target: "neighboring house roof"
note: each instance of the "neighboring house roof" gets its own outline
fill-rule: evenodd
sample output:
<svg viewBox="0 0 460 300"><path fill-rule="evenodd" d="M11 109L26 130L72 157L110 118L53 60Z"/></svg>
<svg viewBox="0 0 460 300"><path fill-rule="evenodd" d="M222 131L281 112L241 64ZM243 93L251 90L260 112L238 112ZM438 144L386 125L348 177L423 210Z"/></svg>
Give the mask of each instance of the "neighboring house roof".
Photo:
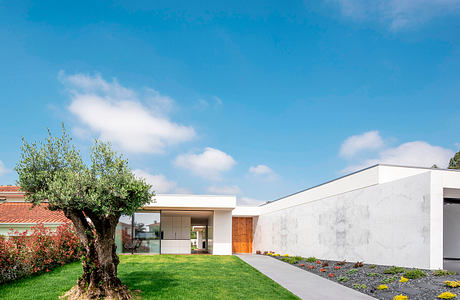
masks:
<svg viewBox="0 0 460 300"><path fill-rule="evenodd" d="M0 201L3 200L18 201L24 202L24 192L20 190L20 186L4 185L0 185Z"/></svg>
<svg viewBox="0 0 460 300"><path fill-rule="evenodd" d="M18 202L5 202L0 204L0 223L6 224L29 223L66 223L71 221L67 218L66 218L62 211L52 211L47 208L47 204L43 202L40 206L36 206L32 208L33 204L32 203Z"/></svg>
<svg viewBox="0 0 460 300"><path fill-rule="evenodd" d="M20 187L19 186L5 185L0 185L0 192L21 192L23 191L20 191Z"/></svg>

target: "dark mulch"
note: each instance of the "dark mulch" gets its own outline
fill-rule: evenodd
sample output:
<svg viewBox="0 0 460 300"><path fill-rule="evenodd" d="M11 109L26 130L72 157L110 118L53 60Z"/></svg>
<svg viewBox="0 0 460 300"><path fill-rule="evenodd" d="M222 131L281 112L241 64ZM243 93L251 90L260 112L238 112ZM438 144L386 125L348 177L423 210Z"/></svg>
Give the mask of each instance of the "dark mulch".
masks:
<svg viewBox="0 0 460 300"><path fill-rule="evenodd" d="M338 269L333 268L337 265L337 261L331 261L319 259L320 263L328 262L329 266L323 266L320 264L308 262L303 257L301 260L288 262L297 267L351 288L379 299L387 300L392 299L397 295L403 294L410 299L424 299L438 299L437 296L442 293L447 291L459 295L456 299L460 296L460 287L454 288L447 287L444 282L447 281L460 281L460 275L435 276L433 270L421 270L428 276L416 279L411 279L404 283L398 282L405 273L391 274L386 274L383 272L392 266L364 264L362 267L354 267L355 262L347 262ZM385 290L378 290L377 287L382 284L386 284L389 288ZM282 260L284 256L271 256L276 259ZM344 277L348 277L348 281L341 281ZM325 273L320 271L321 267L325 269ZM406 271L415 270L410 268L405 268ZM314 266L314 269L309 269L308 266ZM329 278L329 274L335 275ZM357 270L349 272L353 269Z"/></svg>

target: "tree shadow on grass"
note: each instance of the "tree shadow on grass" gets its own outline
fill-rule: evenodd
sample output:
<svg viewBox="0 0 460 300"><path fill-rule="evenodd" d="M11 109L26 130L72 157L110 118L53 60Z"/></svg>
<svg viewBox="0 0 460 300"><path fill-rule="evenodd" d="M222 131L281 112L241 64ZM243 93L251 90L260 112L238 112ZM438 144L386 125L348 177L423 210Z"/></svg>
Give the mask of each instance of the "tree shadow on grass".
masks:
<svg viewBox="0 0 460 300"><path fill-rule="evenodd" d="M161 297L165 289L170 289L179 285L178 280L173 278L169 273L165 272L160 272L152 270L144 270L138 271L128 272L123 274L119 274L119 277L123 283L127 285L131 290L141 290L139 296L146 299L150 299L152 297Z"/></svg>

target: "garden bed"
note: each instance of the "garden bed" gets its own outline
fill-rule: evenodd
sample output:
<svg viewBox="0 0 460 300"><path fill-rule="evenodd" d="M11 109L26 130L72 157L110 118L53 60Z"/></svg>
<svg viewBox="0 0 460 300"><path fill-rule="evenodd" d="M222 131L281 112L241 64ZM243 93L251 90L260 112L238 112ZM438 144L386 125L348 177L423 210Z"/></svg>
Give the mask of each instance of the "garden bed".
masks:
<svg viewBox="0 0 460 300"><path fill-rule="evenodd" d="M296 256L292 257L286 255L282 256L278 254L270 253L269 252L261 255L269 255L275 259L284 261L304 270L367 294L378 299L395 299L399 300L408 299L439 299L441 294L446 292L459 295L453 298L448 298L449 295L443 294L448 297L442 299L460 299L460 280L460 276L453 272L425 270L379 265L375 265L353 262L342 262L327 260L317 259L313 257L307 258ZM400 298L395 297L399 295L404 296ZM447 285L456 286L451 287Z"/></svg>

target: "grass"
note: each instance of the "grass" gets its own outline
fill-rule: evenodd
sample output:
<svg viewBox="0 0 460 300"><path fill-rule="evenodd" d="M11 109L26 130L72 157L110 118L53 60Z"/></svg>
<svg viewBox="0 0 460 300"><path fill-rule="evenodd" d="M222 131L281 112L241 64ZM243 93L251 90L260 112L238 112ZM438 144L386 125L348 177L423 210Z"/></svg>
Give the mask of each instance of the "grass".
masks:
<svg viewBox="0 0 460 300"><path fill-rule="evenodd" d="M119 278L133 290L141 290L139 296L143 299L298 299L297 297L235 256L181 255L135 255L133 256L120 256ZM23 279L0 286L0 299L56 299L75 284L78 277L82 271L80 263L72 263L44 274Z"/></svg>

